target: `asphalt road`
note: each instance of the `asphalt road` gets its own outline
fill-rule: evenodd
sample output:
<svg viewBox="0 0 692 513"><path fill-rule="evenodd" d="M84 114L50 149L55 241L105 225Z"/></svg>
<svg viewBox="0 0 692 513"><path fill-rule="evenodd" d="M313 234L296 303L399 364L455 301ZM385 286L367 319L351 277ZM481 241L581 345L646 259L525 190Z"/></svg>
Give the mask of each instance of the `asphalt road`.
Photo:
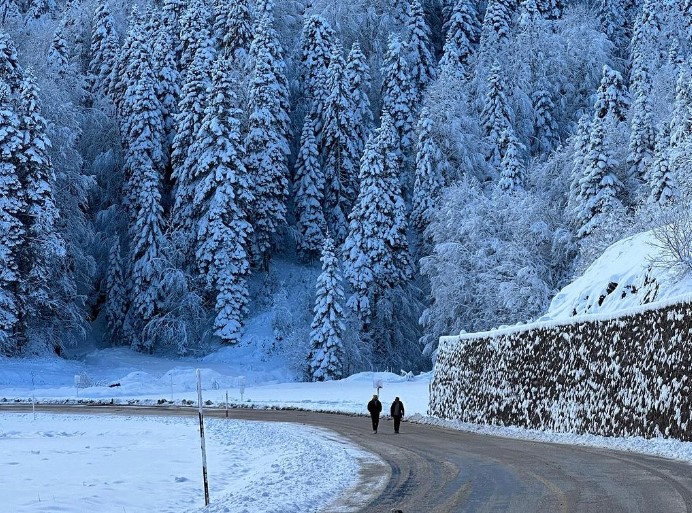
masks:
<svg viewBox="0 0 692 513"><path fill-rule="evenodd" d="M318 426L332 430L380 457L384 464L368 464L362 468L359 487L346 493L341 502L327 513L359 512L366 513L390 513L397 510L407 513L672 513L692 512L692 466L676 461L630 453L553 444L538 443L473 434L403 421L400 434L394 434L392 421L386 418L381 420L378 434L372 434L368 417L293 411L255 410L229 410L230 417L236 419L291 422ZM87 413L171 415L198 415L195 408L120 407L67 407L41 406L40 410L69 413L82 412ZM31 406L1 406L0 411L17 410L30 411ZM205 416L224 417L224 410L205 410Z"/></svg>

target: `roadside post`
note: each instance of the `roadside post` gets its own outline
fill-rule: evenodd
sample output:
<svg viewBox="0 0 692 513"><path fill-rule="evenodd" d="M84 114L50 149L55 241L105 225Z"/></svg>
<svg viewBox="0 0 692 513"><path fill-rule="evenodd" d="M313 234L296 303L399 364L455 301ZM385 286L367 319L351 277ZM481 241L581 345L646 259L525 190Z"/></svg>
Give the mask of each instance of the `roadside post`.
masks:
<svg viewBox="0 0 692 513"><path fill-rule="evenodd" d="M373 381L373 388L375 388L377 389L377 393L378 399L380 394L380 389L383 388L383 382L381 378L374 378Z"/></svg>
<svg viewBox="0 0 692 513"><path fill-rule="evenodd" d="M201 376L200 369L196 369L198 400L198 407L200 430L201 444L203 471L203 478L205 501L205 506L209 506L209 495L207 469L206 452L204 431L203 408L202 397Z"/></svg>

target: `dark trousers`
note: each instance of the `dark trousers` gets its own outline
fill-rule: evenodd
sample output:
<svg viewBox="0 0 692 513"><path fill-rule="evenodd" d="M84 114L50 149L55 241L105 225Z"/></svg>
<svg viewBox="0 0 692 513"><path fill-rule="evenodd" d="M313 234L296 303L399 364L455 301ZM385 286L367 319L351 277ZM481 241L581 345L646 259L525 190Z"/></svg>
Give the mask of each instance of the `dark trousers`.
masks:
<svg viewBox="0 0 692 513"><path fill-rule="evenodd" d="M371 416L373 431L377 431L379 422L379 415L371 415Z"/></svg>
<svg viewBox="0 0 692 513"><path fill-rule="evenodd" d="M398 433L399 431L400 426L401 422L401 416L395 416L393 417L394 421L394 427L395 433Z"/></svg>

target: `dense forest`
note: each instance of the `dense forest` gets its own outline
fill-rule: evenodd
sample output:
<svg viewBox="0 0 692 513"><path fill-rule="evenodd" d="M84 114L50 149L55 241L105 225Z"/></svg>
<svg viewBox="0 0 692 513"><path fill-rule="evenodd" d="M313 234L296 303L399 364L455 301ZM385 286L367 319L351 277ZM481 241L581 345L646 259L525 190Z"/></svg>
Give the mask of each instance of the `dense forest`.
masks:
<svg viewBox="0 0 692 513"><path fill-rule="evenodd" d="M238 344L253 306L253 287L282 260L306 269L311 300L303 340L292 348L308 379L328 380L375 366L412 369L430 367L439 336L530 320L544 312L552 296L614 240L662 222L684 222L692 178L688 147L692 144L692 0L192 0L133 1L127 0L0 0L0 354L11 356L56 351L95 335L94 324L100 319L103 342L149 352L172 350L184 355L217 344ZM274 315L275 330L281 331L281 316ZM684 240L676 250L685 260Z"/></svg>

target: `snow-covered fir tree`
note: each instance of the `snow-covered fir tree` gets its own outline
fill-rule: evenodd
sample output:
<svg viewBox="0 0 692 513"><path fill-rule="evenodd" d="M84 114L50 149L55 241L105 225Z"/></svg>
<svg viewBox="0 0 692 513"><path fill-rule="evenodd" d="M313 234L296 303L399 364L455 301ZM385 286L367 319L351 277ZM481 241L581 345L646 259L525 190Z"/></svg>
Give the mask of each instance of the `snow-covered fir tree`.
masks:
<svg viewBox="0 0 692 513"><path fill-rule="evenodd" d="M344 296L341 273L334 243L331 238L326 238L323 245L321 260L322 264L322 272L317 280L314 313L310 334L311 348L308 358L308 373L311 381L324 381L340 379L344 376L343 368L344 348L342 340L345 329L344 318L345 314L343 306Z"/></svg>
<svg viewBox="0 0 692 513"><path fill-rule="evenodd" d="M360 190L355 206L349 217L349 232L343 248L344 260L344 275L351 285L352 295L348 301L348 306L362 320L364 332L369 329L378 301L387 290L397 286L410 279L412 272L406 235L407 226L406 211L399 184L396 153L396 133L392 120L385 115L382 119L382 124L368 142L360 167Z"/></svg>
<svg viewBox="0 0 692 513"><path fill-rule="evenodd" d="M119 239L116 237L111 246L108 258L108 265L106 281L106 296L105 311L109 337L111 341L117 341L122 340L124 333L124 325L127 312L127 294Z"/></svg>
<svg viewBox="0 0 692 513"><path fill-rule="evenodd" d="M214 32L219 42L221 48L229 52L237 58L241 58L239 51L246 55L249 51L252 40L252 18L249 5L248 0L234 0L228 5L224 2L217 2L216 8L217 12Z"/></svg>
<svg viewBox="0 0 692 513"><path fill-rule="evenodd" d="M500 177L498 183L498 187L504 191L513 192L523 188L524 180L524 167L521 156L521 145L517 139L512 129L508 127L501 136L503 141L502 146L505 150L500 163Z"/></svg>
<svg viewBox="0 0 692 513"><path fill-rule="evenodd" d="M609 117L615 122L621 122L626 120L630 102L629 95L621 74L607 65L604 65L602 72L602 79L597 92L597 97L594 108L596 116L601 119Z"/></svg>
<svg viewBox="0 0 692 513"><path fill-rule="evenodd" d="M246 154L245 166L253 184L254 203L252 216L255 239L254 256L267 271L271 255L272 237L285 221L288 184L287 156L289 152L286 134L287 115L282 104L283 93L277 90L286 79L279 76L283 74L283 61L277 62L270 48L259 43L253 52L255 63L250 89L250 107L249 130L245 140ZM259 23L260 30L273 30L270 16L265 14L264 21ZM262 38L264 44L271 44L274 38Z"/></svg>
<svg viewBox="0 0 692 513"><path fill-rule="evenodd" d="M353 116L353 107L344 68L345 63L338 43L330 59L328 83L329 94L325 100L323 115L322 149L323 163L322 167L325 181L325 215L329 231L339 244L344 240L347 230L347 217L355 200L358 188L357 178L359 154L356 141L353 137L357 126Z"/></svg>
<svg viewBox="0 0 692 513"><path fill-rule="evenodd" d="M449 73L458 73L462 75L470 75L470 58L480 37L480 24L475 4L472 0L457 0L454 5L448 25L442 56L439 63L440 68L447 68Z"/></svg>
<svg viewBox="0 0 692 513"><path fill-rule="evenodd" d="M10 101L9 86L0 79L0 218L3 228L0 232L0 261L3 271L0 275L0 351L4 354L12 354L17 352L25 341L21 328L22 310L23 306L20 290L23 277L20 270L22 251L25 245L26 231L23 221L27 211L27 207L20 178L17 157L21 149L22 139L19 119Z"/></svg>
<svg viewBox="0 0 692 513"><path fill-rule="evenodd" d="M415 89L412 78L410 66L406 57L408 50L407 45L396 35L390 35L382 69L382 115L390 118L394 126L396 137L395 153L402 164L406 156L412 152L413 146L413 130L416 117L416 106ZM406 178L402 183L410 195L410 185Z"/></svg>
<svg viewBox="0 0 692 513"><path fill-rule="evenodd" d="M0 76L9 88L9 93L13 93L19 90L22 78L22 74L21 67L19 63L16 48L10 36L5 32L0 29Z"/></svg>
<svg viewBox="0 0 692 513"><path fill-rule="evenodd" d="M294 191L296 216L298 228L300 235L297 245L298 250L304 259L311 261L319 255L323 244L326 231L326 223L323 211L324 189L325 182L324 175L321 169L318 150L315 135L315 123L309 116L305 121L301 136L300 149L296 159Z"/></svg>
<svg viewBox="0 0 692 513"><path fill-rule="evenodd" d="M615 162L611 155L605 139L605 121L596 115L591 126L588 150L584 160L584 167L583 175L579 182L578 207L577 215L578 223L577 236L584 237L591 235L596 230L602 227L610 215L622 206L618 197L623 185L618 179L614 172Z"/></svg>
<svg viewBox="0 0 692 513"><path fill-rule="evenodd" d="M439 164L442 158L441 152L432 134L433 125L428 109L424 108L421 112L418 124L418 138L416 160L416 172L413 193L411 218L413 226L422 234L432 218L436 205L436 201L445 184L439 168Z"/></svg>
<svg viewBox="0 0 692 513"><path fill-rule="evenodd" d="M480 118L488 146L486 157L491 166L498 166L504 155L503 139L502 134L512 127L513 114L506 95L506 87L500 62L496 60L488 77L488 87Z"/></svg>
<svg viewBox="0 0 692 513"><path fill-rule="evenodd" d="M542 77L538 82L538 89L532 93L531 97L534 116L533 125L533 135L532 140L533 152L546 154L557 148L559 141L559 128L554 116L556 107L552 99L551 89L548 81L546 77Z"/></svg>
<svg viewBox="0 0 692 513"><path fill-rule="evenodd" d="M47 65L51 72L59 76L63 76L68 73L69 65L69 55L68 44L64 32L64 27L61 23L54 33L48 52L47 59Z"/></svg>
<svg viewBox="0 0 692 513"><path fill-rule="evenodd" d="M354 42L347 59L346 73L353 111L352 117L355 125L354 126L355 131L352 135L357 154L362 155L367 141L373 129L373 115L369 97L371 82L370 70L366 58L358 42Z"/></svg>
<svg viewBox="0 0 692 513"><path fill-rule="evenodd" d="M249 179L244 167L240 117L242 112L238 107L228 58L220 57L214 68L211 93L200 129L190 153L196 155L196 164L193 175L195 190L193 202L197 227L196 262L207 289L214 292L216 316L214 323L214 334L227 343L239 343L250 294L246 282L250 272L250 264L248 251L252 229L248 219L253 199Z"/></svg>
<svg viewBox="0 0 692 513"><path fill-rule="evenodd" d="M648 200L650 204L668 205L679 199L680 193L679 186L675 177L675 172L670 166L669 158L670 130L669 125L664 125L657 135L655 149L651 165L647 172L646 177L649 188L649 193Z"/></svg>
<svg viewBox="0 0 692 513"><path fill-rule="evenodd" d="M419 0L410 0L407 15L407 25L409 58L409 63L414 90L414 94L417 101L421 100L423 92L429 83L435 79L436 73L435 67L436 63L432 51L432 47L430 33L430 29L426 21L422 5Z"/></svg>
<svg viewBox="0 0 692 513"><path fill-rule="evenodd" d="M64 269L66 253L65 243L58 231L59 214L55 194L55 174L49 154L51 143L47 136L46 120L42 117L42 109L37 86L31 70L26 70L21 89L21 109L20 128L22 132L22 179L27 208L25 225L27 237L26 245L24 249L25 275L22 283L23 309L24 322L36 329L45 328L41 321L59 319L66 310L61 301L67 299L51 289L59 279L67 279L60 275Z"/></svg>
<svg viewBox="0 0 692 513"><path fill-rule="evenodd" d="M162 144L165 135L161 108L155 93L155 79L149 60L151 53L150 47L142 42L137 59L131 63L132 71L128 74L132 81L126 86L121 114L125 118L121 124L128 130L122 135L124 139L127 198L126 208L128 213L129 223L128 229L130 245L129 252L130 283L128 288L130 295L126 329L130 344L135 348L152 350L153 341L143 336L144 327L158 314L160 269L162 262L162 249L164 245L162 195L162 171L164 159Z"/></svg>
<svg viewBox="0 0 692 513"><path fill-rule="evenodd" d="M119 47L119 38L111 10L107 0L99 0L94 15L90 50L91 56L89 67L89 75L90 91L94 94L106 95L110 77L116 64Z"/></svg>

